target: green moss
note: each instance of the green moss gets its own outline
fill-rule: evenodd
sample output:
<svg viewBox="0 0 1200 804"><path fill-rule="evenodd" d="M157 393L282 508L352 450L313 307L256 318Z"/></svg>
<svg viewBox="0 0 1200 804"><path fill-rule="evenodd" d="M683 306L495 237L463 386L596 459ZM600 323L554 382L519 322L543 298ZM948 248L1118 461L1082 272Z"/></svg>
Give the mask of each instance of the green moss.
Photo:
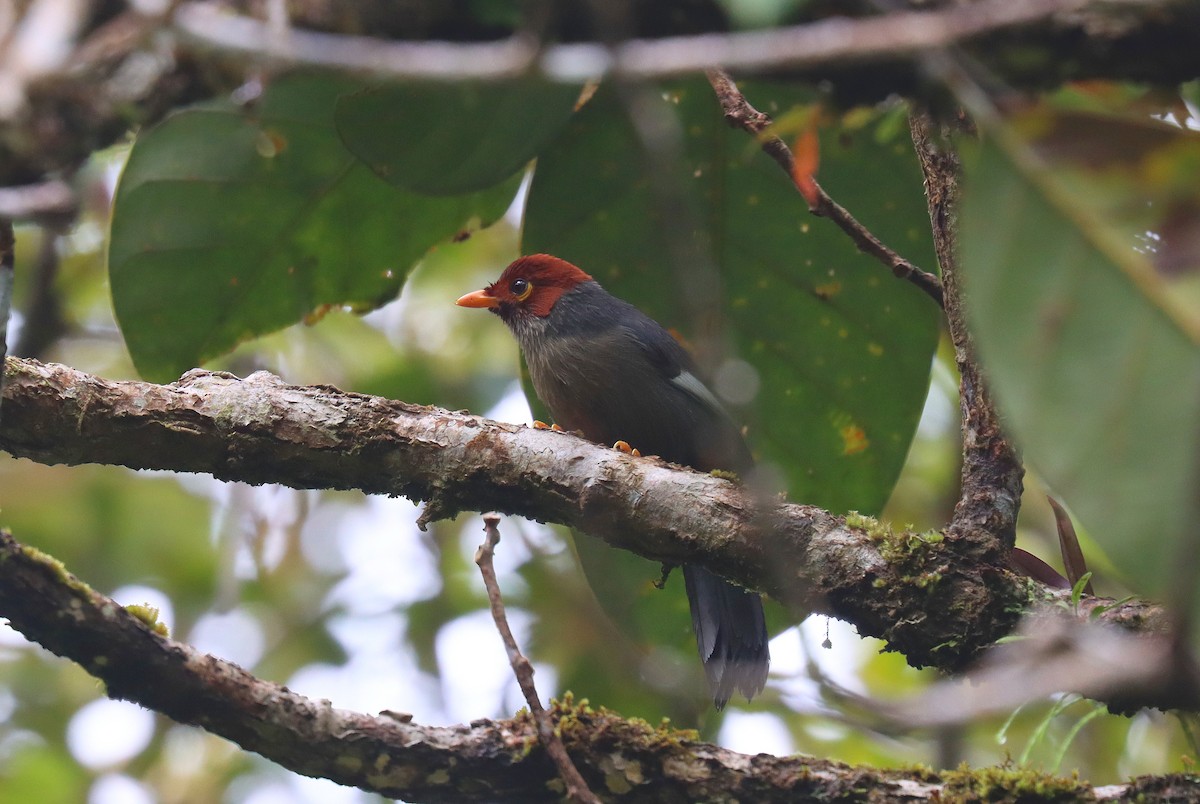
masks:
<svg viewBox="0 0 1200 804"><path fill-rule="evenodd" d="M892 536L892 530L889 524L880 522L876 518L861 514L856 511L850 511L845 515L844 520L849 527L865 531L872 541L883 541Z"/></svg>
<svg viewBox="0 0 1200 804"><path fill-rule="evenodd" d="M740 477L737 473L724 470L712 470L708 473L713 477L732 481L733 482L740 482Z"/></svg>
<svg viewBox="0 0 1200 804"><path fill-rule="evenodd" d="M1008 765L993 766L974 770L964 764L956 770L943 772L942 777L944 787L941 801L947 802L1006 801L1074 801L1094 799L1094 790L1089 784L1080 781L1076 772L1069 777L1055 777L1038 771L1021 769Z"/></svg>
<svg viewBox="0 0 1200 804"><path fill-rule="evenodd" d="M942 577L939 572L924 572L912 578L913 583L919 588L924 589L931 588L941 581Z"/></svg>
<svg viewBox="0 0 1200 804"><path fill-rule="evenodd" d="M909 765L901 765L899 769L904 778L911 778L916 781L934 784L942 782L942 777L930 766L920 762Z"/></svg>
<svg viewBox="0 0 1200 804"><path fill-rule="evenodd" d="M943 542L945 538L944 532L939 530L929 530L918 534L919 538L927 544L939 544Z"/></svg>
<svg viewBox="0 0 1200 804"><path fill-rule="evenodd" d="M675 729L668 718L663 718L657 726L639 718L625 718L603 707L594 709L585 697L577 702L570 691L564 693L562 699L551 701L550 712L558 730L563 737L568 737L577 730L582 730L590 735L598 728L609 728L619 726L627 735L622 739L635 739L648 746L678 746L685 742L694 742L700 739L698 731L691 729Z"/></svg>
<svg viewBox="0 0 1200 804"><path fill-rule="evenodd" d="M46 567L53 570L56 575L62 580L67 581L70 577L70 573L62 562L50 555L34 547L27 545L21 545L20 549L23 555L29 559Z"/></svg>
<svg viewBox="0 0 1200 804"><path fill-rule="evenodd" d="M896 533L889 529L887 538L880 540L879 548L881 556L891 564L901 567L905 566L915 559L921 561L930 553L932 549L943 543L944 539L943 534L937 531L915 532L907 530Z"/></svg>
<svg viewBox="0 0 1200 804"><path fill-rule="evenodd" d="M124 607L127 612L145 624L155 633L160 636L165 637L169 637L169 630L166 625L158 619L159 613L158 609L148 604L131 604Z"/></svg>
<svg viewBox="0 0 1200 804"><path fill-rule="evenodd" d="M62 562L50 555L34 547L26 545L20 545L21 554L31 561L49 569L62 584L86 596L90 596L94 594L93 590L86 584L70 573Z"/></svg>
<svg viewBox="0 0 1200 804"><path fill-rule="evenodd" d="M878 549L880 555L893 569L903 583L927 591L932 591L942 580L942 567L938 549L946 540L943 532L936 530L913 532L911 525L900 531L895 531L890 524L856 512L851 512L844 517L848 526L865 532ZM883 588L890 582L881 578L874 581L875 588Z"/></svg>

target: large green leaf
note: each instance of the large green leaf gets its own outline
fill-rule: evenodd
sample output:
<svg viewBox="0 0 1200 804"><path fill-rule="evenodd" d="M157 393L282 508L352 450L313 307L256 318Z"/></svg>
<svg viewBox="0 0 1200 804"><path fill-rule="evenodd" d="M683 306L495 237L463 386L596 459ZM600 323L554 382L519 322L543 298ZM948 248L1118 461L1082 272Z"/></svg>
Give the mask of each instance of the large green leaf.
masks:
<svg viewBox="0 0 1200 804"><path fill-rule="evenodd" d="M1195 549L1195 487L1200 456L1200 365L1195 306L1187 307L1143 252L1159 236L1144 230L1139 240L1128 240L1129 227L1099 213L1117 210L1115 191L1123 195L1131 186L1113 174L1114 163L1094 160L1082 170L1066 168L1053 148L1041 148L1049 162L1034 158L1030 144L1010 135L1001 144L985 143L970 168L962 215L962 255L971 321L982 358L1009 424L1028 458L1142 592L1162 593L1173 579L1192 587L1195 578L1173 578L1173 567ZM1138 141L1148 144L1142 155L1170 176L1173 189L1190 169L1193 194L1199 183L1200 138L1176 128L1130 139L1127 126L1092 119L1090 136L1070 121L1076 151L1087 150L1081 137L1092 137L1128 154ZM1067 131L1066 120L1041 120L1037 128ZM1148 207L1138 203L1137 215L1144 218Z"/></svg>
<svg viewBox="0 0 1200 804"><path fill-rule="evenodd" d="M522 79L503 84L457 84L433 83L386 85L343 97L337 103L336 118L338 131L347 147L383 179L403 189L433 195L454 194L484 189L512 176L559 133L571 115L581 87Z"/></svg>
<svg viewBox="0 0 1200 804"><path fill-rule="evenodd" d="M378 179L342 147L333 126L333 108L338 97L362 88L350 80L327 76L298 76L274 82L256 105L242 109L223 102L180 112L138 138L125 167L115 201L108 259L114 308L135 366L146 379L166 381L248 339L295 323L335 303L368 310L393 298L411 268L431 246L462 231L488 224L503 213L515 191L517 178L479 194L432 199L401 192Z"/></svg>
<svg viewBox="0 0 1200 804"><path fill-rule="evenodd" d="M708 86L698 80L669 91L656 110L683 134L681 164L646 163L641 145L620 103L603 90L571 121L564 136L539 156L526 211L522 251L553 253L580 265L610 290L696 343L714 337L715 330L699 331L694 322L724 320L724 335L739 360L716 390L737 393L757 384L759 390L749 404L730 407L749 426L750 443L760 457L780 468L793 498L837 510L878 511L885 503L899 473L924 402L937 334L938 308L926 297L859 252L832 223L813 218L789 179L744 132L729 129ZM935 266L918 165L905 138L893 135L895 119L860 113L822 133L822 180L827 189L882 238L926 268ZM672 646L697 667L681 579L675 576L665 592L654 590L655 566L582 537L575 542L591 586L621 630L645 646ZM712 296L714 308L696 310L693 301L704 272L674 263L681 245L699 243L715 265L722 290ZM774 114L787 112L797 95L763 87L749 99ZM703 686L698 674L677 670L680 682Z"/></svg>
<svg viewBox="0 0 1200 804"><path fill-rule="evenodd" d="M679 185L690 209L667 212L655 192L637 139L620 105L603 91L575 117L565 136L539 157L526 212L522 251L554 253L580 265L609 289L692 341L712 335L693 329L695 319L723 319L735 353L752 367L722 387L737 397L739 376L760 388L751 405L737 411L749 423L751 444L763 458L783 468L793 498L837 510L877 511L886 502L904 459L925 399L939 311L929 299L859 251L832 223L812 218L787 176L744 133L728 128L707 84L692 81L662 100L663 112L676 115L684 136L682 164L656 167ZM877 117L828 129L822 143L822 181L831 193L883 239L926 267L934 266L919 170L904 139L877 139ZM719 271L721 308L696 314L686 306L694 274L673 265L671 235L700 241ZM776 94L766 89L752 100L764 105Z"/></svg>

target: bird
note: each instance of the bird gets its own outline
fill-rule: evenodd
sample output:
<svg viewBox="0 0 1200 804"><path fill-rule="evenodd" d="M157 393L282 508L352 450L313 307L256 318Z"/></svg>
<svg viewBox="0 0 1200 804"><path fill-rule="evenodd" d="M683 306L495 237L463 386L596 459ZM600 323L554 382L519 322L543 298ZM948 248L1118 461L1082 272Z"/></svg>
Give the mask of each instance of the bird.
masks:
<svg viewBox="0 0 1200 804"><path fill-rule="evenodd" d="M701 379L691 355L670 332L633 305L608 293L592 276L570 262L544 253L521 257L508 265L494 283L458 298L458 306L487 309L499 316L514 334L525 359L534 390L551 414L557 426L600 444L618 446L703 471L724 470L745 477L755 463L741 431ZM736 690L748 700L764 690L769 666L768 634L760 595L736 585L696 564L682 565L695 639L715 708L722 711Z"/></svg>

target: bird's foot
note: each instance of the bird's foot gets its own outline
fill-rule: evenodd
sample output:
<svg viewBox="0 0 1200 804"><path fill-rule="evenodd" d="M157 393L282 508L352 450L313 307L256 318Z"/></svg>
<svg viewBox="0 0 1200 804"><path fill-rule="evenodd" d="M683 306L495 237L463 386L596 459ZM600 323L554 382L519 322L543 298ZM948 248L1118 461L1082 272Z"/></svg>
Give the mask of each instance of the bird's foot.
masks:
<svg viewBox="0 0 1200 804"><path fill-rule="evenodd" d="M641 457L642 455L638 449L631 447L629 443L623 440L618 440L613 446L614 449L621 451L634 456L635 457Z"/></svg>
<svg viewBox="0 0 1200 804"><path fill-rule="evenodd" d="M548 425L540 420L534 420L532 424L534 429L547 430L547 429L556 432L563 432L563 429L557 424L552 424Z"/></svg>

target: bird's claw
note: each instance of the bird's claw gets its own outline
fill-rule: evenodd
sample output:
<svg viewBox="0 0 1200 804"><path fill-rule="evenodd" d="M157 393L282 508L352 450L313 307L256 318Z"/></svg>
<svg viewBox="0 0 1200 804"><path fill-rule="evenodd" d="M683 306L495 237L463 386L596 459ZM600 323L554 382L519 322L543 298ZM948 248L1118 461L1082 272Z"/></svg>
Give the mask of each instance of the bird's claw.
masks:
<svg viewBox="0 0 1200 804"><path fill-rule="evenodd" d="M534 429L549 430L556 432L565 432L557 423L548 425L540 420L533 420L532 426Z"/></svg>
<svg viewBox="0 0 1200 804"><path fill-rule="evenodd" d="M641 457L642 455L638 449L632 448L628 442L623 440L618 440L613 446L614 449L621 451L636 457Z"/></svg>

